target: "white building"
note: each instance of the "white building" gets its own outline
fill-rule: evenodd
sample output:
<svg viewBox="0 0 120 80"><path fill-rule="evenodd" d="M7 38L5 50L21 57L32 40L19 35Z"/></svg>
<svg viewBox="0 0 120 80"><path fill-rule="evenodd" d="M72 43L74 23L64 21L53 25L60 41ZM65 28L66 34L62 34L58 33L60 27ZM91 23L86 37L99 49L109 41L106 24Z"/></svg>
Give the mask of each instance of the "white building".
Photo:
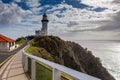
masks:
<svg viewBox="0 0 120 80"><path fill-rule="evenodd" d="M15 49L15 40L12 39L5 36L1 34L0 35L0 51L10 51L14 49Z"/></svg>
<svg viewBox="0 0 120 80"><path fill-rule="evenodd" d="M45 35L47 35L48 31L47 33L48 29L48 26L47 25L49 21L48 21L46 13L44 13L43 18L41 21L42 22L42 26L41 30L36 30L35 32L36 36Z"/></svg>

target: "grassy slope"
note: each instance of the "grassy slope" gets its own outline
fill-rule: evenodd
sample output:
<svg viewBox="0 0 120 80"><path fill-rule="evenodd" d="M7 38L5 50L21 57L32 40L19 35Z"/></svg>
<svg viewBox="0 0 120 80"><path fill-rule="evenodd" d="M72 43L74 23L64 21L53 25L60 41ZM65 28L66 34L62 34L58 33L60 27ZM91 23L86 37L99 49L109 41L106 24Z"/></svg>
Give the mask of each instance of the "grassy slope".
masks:
<svg viewBox="0 0 120 80"><path fill-rule="evenodd" d="M31 41L30 46L26 51L28 53L36 56L41 57L48 60L58 63L61 63L59 58L52 55L47 51L45 51L47 50L43 48L39 46L39 48L37 45L37 47L33 44L36 44L35 41ZM37 75L37 80L41 79L42 80L52 80L52 74L51 69L49 69L37 63L36 65L37 69L36 67ZM61 77L61 80L69 80L65 78L66 77L72 79L70 80L75 80L73 79L69 76L64 74L64 76L65 77ZM60 40L61 41L63 42L60 43L65 43L63 41L57 37L56 37L50 36L57 39L55 40L58 40L58 44ZM53 43L50 44L49 43L47 47L50 48L52 46L54 49L55 47L51 45L53 44ZM41 38L45 38L48 36L44 36ZM31 72L27 73L30 75ZM52 40L47 40L49 41L53 40L51 39ZM50 39L49 36L48 39ZM57 45L56 42L55 45ZM47 77L44 77L45 76Z"/></svg>
<svg viewBox="0 0 120 80"><path fill-rule="evenodd" d="M38 63L36 63L36 80L52 80L52 74L51 70L50 70L47 68L46 68ZM30 46L26 51L27 53L32 54L36 56L40 57L53 61L53 58L45 49L32 46ZM28 74L30 75L31 73L29 70ZM30 63L29 66L31 65ZM43 55L43 53L44 53L44 54Z"/></svg>
<svg viewBox="0 0 120 80"><path fill-rule="evenodd" d="M42 64L36 63L36 80L52 80L52 69L48 67L46 67ZM28 53L36 56L41 57L48 60L54 61L53 57L51 57L50 53L48 53L45 49L37 47L31 46L25 51ZM61 80L69 80L67 78L68 78L72 80L75 80L71 78L73 77L71 77L69 76L64 74L64 76L65 77L61 77ZM31 62L29 58L29 69L28 74L30 77L31 73L31 69L30 71L31 68L30 66L31 64L30 65ZM66 79L65 76L67 77ZM43 55L43 53L44 53L44 54Z"/></svg>
<svg viewBox="0 0 120 80"><path fill-rule="evenodd" d="M28 53L36 56L41 57L48 60L53 61L54 60L52 56L51 57L50 53L48 53L44 48L34 47L36 46L31 46L25 51ZM44 53L44 54L43 55L43 53Z"/></svg>
<svg viewBox="0 0 120 80"><path fill-rule="evenodd" d="M31 46L29 47L35 47L29 50L32 50L29 52L36 56L40 55L42 56L38 56L49 60L50 60L50 57L47 56L51 56L51 60L52 58L54 62L64 65L71 68L75 69L79 71L84 72L90 75L95 76L102 79L103 80L115 80L107 71L103 66L102 68L102 64L101 64L99 59L92 55L92 52L87 50L88 49L85 49L79 45L73 42L67 41L65 41L56 36L38 36L40 37L36 37L31 43ZM32 53L33 52L35 53Z"/></svg>

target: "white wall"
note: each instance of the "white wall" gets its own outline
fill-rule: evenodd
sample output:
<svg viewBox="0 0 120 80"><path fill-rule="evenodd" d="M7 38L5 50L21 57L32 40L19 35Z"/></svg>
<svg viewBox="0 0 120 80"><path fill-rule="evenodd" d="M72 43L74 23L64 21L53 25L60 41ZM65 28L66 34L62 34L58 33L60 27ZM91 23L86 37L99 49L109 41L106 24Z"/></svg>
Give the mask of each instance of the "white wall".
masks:
<svg viewBox="0 0 120 80"><path fill-rule="evenodd" d="M8 43L6 42L0 42L0 51L6 51L7 50L8 51L9 50Z"/></svg>
<svg viewBox="0 0 120 80"><path fill-rule="evenodd" d="M14 41L12 46L12 43L6 42L0 42L0 51L10 51L14 49L15 49L15 43Z"/></svg>

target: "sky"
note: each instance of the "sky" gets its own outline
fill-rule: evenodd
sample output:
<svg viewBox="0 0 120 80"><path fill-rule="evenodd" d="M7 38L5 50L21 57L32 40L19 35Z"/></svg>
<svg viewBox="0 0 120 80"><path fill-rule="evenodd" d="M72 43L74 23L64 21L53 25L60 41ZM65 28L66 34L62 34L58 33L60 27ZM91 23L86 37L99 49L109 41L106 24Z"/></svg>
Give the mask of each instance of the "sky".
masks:
<svg viewBox="0 0 120 80"><path fill-rule="evenodd" d="M64 39L67 40L120 40L120 1L118 0L0 0L0 34L2 34L12 38L15 39L22 36L33 35L35 34L35 30L40 30L42 26L41 19L42 19L42 15L45 13L47 14L49 22L48 25L48 29L49 35L52 35L59 36Z"/></svg>

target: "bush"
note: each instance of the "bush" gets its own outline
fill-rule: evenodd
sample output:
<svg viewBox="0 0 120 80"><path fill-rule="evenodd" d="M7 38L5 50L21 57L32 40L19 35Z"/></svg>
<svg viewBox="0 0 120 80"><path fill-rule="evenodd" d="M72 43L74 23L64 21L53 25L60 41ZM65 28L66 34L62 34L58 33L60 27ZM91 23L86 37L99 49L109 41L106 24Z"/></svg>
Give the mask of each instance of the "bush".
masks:
<svg viewBox="0 0 120 80"><path fill-rule="evenodd" d="M26 42L26 38L22 37L17 39L16 38L16 42L15 40L16 44L17 44L21 45L25 43Z"/></svg>

